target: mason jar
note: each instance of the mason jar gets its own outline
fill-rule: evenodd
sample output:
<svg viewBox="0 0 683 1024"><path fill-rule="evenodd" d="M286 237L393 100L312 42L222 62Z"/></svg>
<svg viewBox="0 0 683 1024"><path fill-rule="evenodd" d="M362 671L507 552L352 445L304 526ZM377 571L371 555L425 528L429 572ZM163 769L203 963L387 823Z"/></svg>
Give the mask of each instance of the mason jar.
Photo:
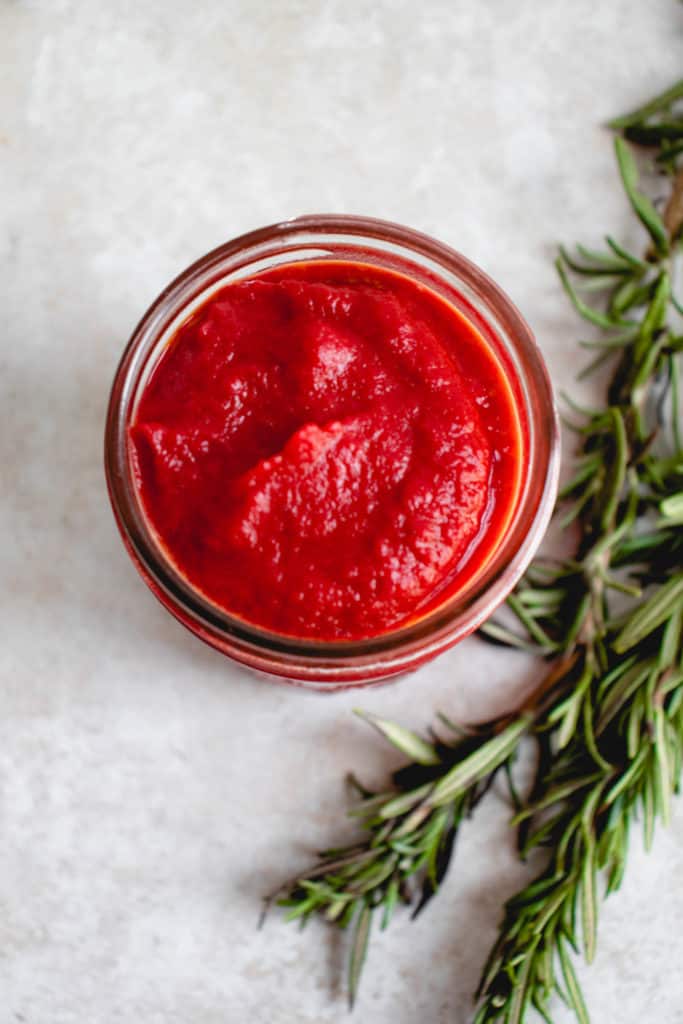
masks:
<svg viewBox="0 0 683 1024"><path fill-rule="evenodd" d="M559 457L557 420L548 373L529 326L499 286L464 256L426 235L394 223L356 216L319 215L306 216L265 227L227 242L194 263L163 290L133 332L114 377L106 423L104 466L114 515L129 555L153 593L176 619L210 646L251 668L294 683L328 691L368 685L408 671L440 654L476 630L506 597L526 569L546 529L556 498ZM508 525L479 571L437 605L404 626L367 639L335 641L297 638L264 630L212 602L180 572L155 531L145 511L135 476L129 434L142 393L159 359L182 324L224 286L288 263L328 259L370 264L401 273L438 294L474 325L495 355L511 388L521 428L521 482Z"/></svg>

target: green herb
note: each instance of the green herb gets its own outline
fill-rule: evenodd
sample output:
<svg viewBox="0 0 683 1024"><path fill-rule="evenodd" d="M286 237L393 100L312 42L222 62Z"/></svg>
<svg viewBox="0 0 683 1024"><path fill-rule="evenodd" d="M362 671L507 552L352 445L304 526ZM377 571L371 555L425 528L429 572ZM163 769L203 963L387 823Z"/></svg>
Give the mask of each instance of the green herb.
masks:
<svg viewBox="0 0 683 1024"><path fill-rule="evenodd" d="M354 928L349 975L350 1000L354 1000L374 916L385 928L400 901L420 911L436 892L450 862L457 833L502 770L509 783L521 858L536 850L543 858L543 870L509 901L477 992L476 1024L525 1022L530 1007L551 1022L554 996L559 995L582 1023L589 1020L571 958L581 951L589 963L595 954L600 898L618 888L624 873L632 824L639 819L649 847L657 818L668 822L672 794L678 791L683 761L683 541L682 306L674 292L683 216L683 86L682 81L629 116L614 121L617 163L626 195L649 238L644 258L608 237L600 251L578 247L576 258L561 249L557 264L561 283L579 315L601 332L584 345L599 354L590 366L613 364L604 407L586 411L570 406L580 445L575 472L561 493L557 515L576 525L579 541L574 557L565 561L537 560L507 604L513 625L492 621L481 630L491 641L529 650L550 661L531 700L519 713L464 731L443 716L429 741L383 719L369 718L385 738L410 758L384 793L372 794L355 782L362 800L353 812L366 834L356 845L322 853L318 865L283 888L278 900L294 919L321 913L330 921ZM633 144L650 148L649 158L666 176L654 193L669 192L663 210L642 187ZM537 766L530 792L521 798L514 783L512 765L524 739L537 745Z"/></svg>

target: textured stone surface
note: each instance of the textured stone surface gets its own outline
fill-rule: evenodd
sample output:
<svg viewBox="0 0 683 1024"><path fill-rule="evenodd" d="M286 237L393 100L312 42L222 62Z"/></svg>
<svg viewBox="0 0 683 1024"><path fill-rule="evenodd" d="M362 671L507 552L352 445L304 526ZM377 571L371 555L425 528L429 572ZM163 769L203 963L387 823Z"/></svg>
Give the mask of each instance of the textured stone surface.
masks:
<svg viewBox="0 0 683 1024"><path fill-rule="evenodd" d="M577 324L560 295L550 262L556 240L635 232L615 183L611 147L598 125L673 80L680 70L681 6L672 0L641 4L425 0L292 0L288 3L140 1L0 0L0 157L3 335L0 344L0 555L2 643L0 647L0 1022L35 1024L243 1024L326 1024L347 1019L337 973L344 947L316 925L301 934L274 918L256 932L259 896L310 859L310 851L343 837L341 773L351 765L372 782L381 780L396 761L349 712L355 703L414 725L427 724L435 708L476 718L515 704L531 677L529 663L470 642L400 683L365 695L322 698L260 682L192 639L153 600L124 555L107 503L101 466L102 419L113 370L131 326L167 280L201 253L242 230L302 212L333 210L394 218L433 233L479 261L511 293L535 328L558 386L568 386L575 368ZM494 798L467 830L443 895L415 925L400 920L373 947L356 1017L374 1024L466 1023L476 977L504 898L524 876L509 850L503 804ZM604 907L596 964L583 975L595 1022L683 1021L679 972L683 814L681 807L647 859L636 838L625 888Z"/></svg>

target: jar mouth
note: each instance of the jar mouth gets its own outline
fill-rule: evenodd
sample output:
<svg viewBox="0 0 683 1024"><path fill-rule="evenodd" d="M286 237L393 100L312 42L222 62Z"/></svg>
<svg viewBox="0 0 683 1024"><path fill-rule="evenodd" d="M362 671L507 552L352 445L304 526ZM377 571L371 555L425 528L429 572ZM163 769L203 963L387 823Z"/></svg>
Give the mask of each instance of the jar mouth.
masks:
<svg viewBox="0 0 683 1024"><path fill-rule="evenodd" d="M394 674L429 658L475 630L505 597L525 570L546 529L554 505L559 469L559 434L550 381L531 330L509 298L486 274L459 253L426 235L388 221L349 215L309 215L274 224L238 237L203 256L168 285L144 315L127 344L113 381L105 429L105 471L115 518L130 554L151 589L177 618L208 643L255 668L288 677L323 682L362 680ZM399 269L436 291L464 312L503 359L514 388L525 433L521 484L515 512L499 544L472 582L411 623L366 639L338 640L306 639L270 632L242 619L211 602L178 571L149 522L142 506L129 453L128 432L140 397L151 372L177 327L219 287L281 264L316 259L368 261Z"/></svg>

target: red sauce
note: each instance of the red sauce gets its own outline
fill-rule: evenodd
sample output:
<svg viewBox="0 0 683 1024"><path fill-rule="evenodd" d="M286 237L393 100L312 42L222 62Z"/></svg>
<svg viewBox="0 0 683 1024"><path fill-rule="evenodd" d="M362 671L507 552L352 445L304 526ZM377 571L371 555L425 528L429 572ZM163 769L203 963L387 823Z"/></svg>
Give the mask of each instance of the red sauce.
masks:
<svg viewBox="0 0 683 1024"><path fill-rule="evenodd" d="M221 288L179 328L156 366L142 394L131 431L131 449L144 510L168 554L182 574L213 603L261 628L300 638L348 640L376 636L416 620L465 585L484 566L509 523L518 496L521 453L520 429L512 394L498 361L474 325L435 292L402 274L365 263L316 260L281 267Z"/></svg>

